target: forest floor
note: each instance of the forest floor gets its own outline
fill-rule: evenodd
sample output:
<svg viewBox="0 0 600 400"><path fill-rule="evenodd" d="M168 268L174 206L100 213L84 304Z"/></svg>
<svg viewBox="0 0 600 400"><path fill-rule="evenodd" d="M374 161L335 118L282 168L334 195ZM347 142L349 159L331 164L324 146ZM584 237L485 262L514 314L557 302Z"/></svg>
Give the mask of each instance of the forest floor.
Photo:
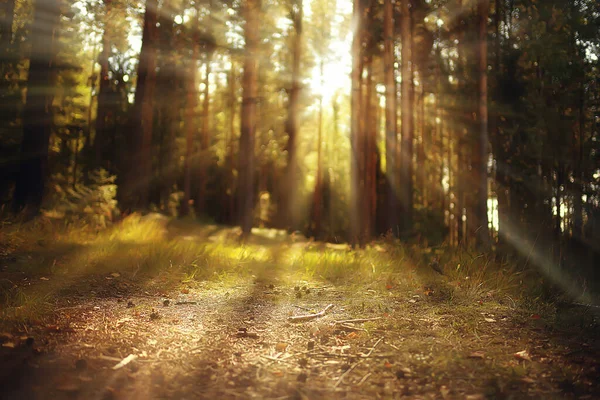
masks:
<svg viewBox="0 0 600 400"><path fill-rule="evenodd" d="M257 230L247 245L238 246L233 229L174 222L157 217L132 218L105 232L73 231L45 220L29 226L5 226L0 237L0 399L317 399L418 398L427 399L600 398L600 344L596 308L551 304L535 294L537 275L495 264L482 255L447 255L438 249L399 246L387 240L356 252L344 245L318 243L272 230ZM438 252L444 276L434 271L427 261ZM314 318L293 319L306 314Z"/></svg>

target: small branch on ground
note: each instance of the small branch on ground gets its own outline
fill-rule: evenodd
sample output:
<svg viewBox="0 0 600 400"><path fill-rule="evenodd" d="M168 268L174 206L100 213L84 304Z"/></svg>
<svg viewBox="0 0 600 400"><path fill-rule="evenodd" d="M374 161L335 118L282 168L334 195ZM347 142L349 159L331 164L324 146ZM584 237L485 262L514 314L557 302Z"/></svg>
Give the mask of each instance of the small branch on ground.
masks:
<svg viewBox="0 0 600 400"><path fill-rule="evenodd" d="M365 360L361 359L353 364L351 367L342 374L334 386L334 388L337 388L344 378L361 363ZM383 338L379 338L372 348L370 350L365 357L366 358L370 357L372 353L380 342L384 339ZM362 384L362 379L361 382Z"/></svg>
<svg viewBox="0 0 600 400"><path fill-rule="evenodd" d="M289 317L288 320L294 322L299 322L313 319L321 317L325 315L329 309L330 309L335 306L332 304L330 304L321 311L317 313L304 315L296 316Z"/></svg>
<svg viewBox="0 0 600 400"><path fill-rule="evenodd" d="M119 363L112 367L113 370L117 370L125 366L131 362L131 361L135 360L138 356L133 354L130 354L119 362Z"/></svg>
<svg viewBox="0 0 600 400"><path fill-rule="evenodd" d="M380 317L375 317L373 318L353 319L343 320L335 321L335 324L339 324L356 323L360 323L378 320L382 318Z"/></svg>

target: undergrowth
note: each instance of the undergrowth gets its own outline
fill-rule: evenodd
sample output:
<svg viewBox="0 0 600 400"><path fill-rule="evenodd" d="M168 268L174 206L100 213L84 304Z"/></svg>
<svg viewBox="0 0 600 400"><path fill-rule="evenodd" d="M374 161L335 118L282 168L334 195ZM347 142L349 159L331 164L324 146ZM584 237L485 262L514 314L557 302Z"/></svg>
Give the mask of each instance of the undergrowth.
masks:
<svg viewBox="0 0 600 400"><path fill-rule="evenodd" d="M399 292L422 292L432 300L442 303L467 305L476 302L498 302L514 307L518 304L541 309L540 278L534 271L523 269L504 261L498 262L493 255L473 253L448 247L424 248L385 237L362 250L353 250L343 245L329 245L283 234L280 230L256 229L250 241L242 245L238 242L239 229L214 226L200 226L186 221L178 222L157 214L143 216L134 213L113 226L99 232L96 226L80 221L76 224L44 217L25 223L6 223L0 232L1 254L4 271L10 273L24 272L56 281L84 276L115 274L142 284L159 276L167 288L195 281L243 279L254 277L262 279L303 279L351 285L369 284L380 289ZM41 309L38 304L47 303L56 289L40 290L22 288L19 284L5 284L0 286L0 300L4 313L29 305L31 309ZM444 275L435 271L430 265L437 259Z"/></svg>

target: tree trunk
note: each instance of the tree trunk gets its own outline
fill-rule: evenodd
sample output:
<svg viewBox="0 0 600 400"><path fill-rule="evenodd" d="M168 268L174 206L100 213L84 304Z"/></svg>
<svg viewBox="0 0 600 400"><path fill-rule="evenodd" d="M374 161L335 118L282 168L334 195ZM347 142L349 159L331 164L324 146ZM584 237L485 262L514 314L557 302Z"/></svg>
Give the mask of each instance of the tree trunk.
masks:
<svg viewBox="0 0 600 400"><path fill-rule="evenodd" d="M391 0L384 0L384 52L385 98L386 159L387 189L386 191L387 229L393 232L397 232L397 210L396 161L396 154L398 150L397 137L398 130L397 125L397 98L395 72L394 63L395 63L394 50L394 31L393 8Z"/></svg>
<svg viewBox="0 0 600 400"><path fill-rule="evenodd" d="M401 92L401 131L400 176L400 201L402 216L401 224L403 233L406 234L412 230L413 208L413 135L413 113L411 100L413 88L412 59L411 19L409 5L409 0L401 0L401 39L402 43L401 58L401 69L402 73Z"/></svg>
<svg viewBox="0 0 600 400"><path fill-rule="evenodd" d="M105 25L102 37L102 51L99 56L98 62L100 66L99 83L99 88L97 98L97 109L94 146L94 167L99 168L103 167L103 156L106 145L106 139L107 132L106 127L109 114L109 106L108 101L110 96L109 92L110 88L109 73L109 58L111 50L109 23L111 16L110 0L104 0L106 10Z"/></svg>
<svg viewBox="0 0 600 400"><path fill-rule="evenodd" d="M292 12L292 22L295 32L293 47L292 62L292 84L289 95L288 112L288 118L286 124L286 130L288 135L288 139L286 147L287 153L287 177L285 198L285 223L288 229L294 230L299 228L297 194L297 141L298 119L299 103L301 84L300 68L303 13L303 4L302 0L297 0L294 4Z"/></svg>
<svg viewBox="0 0 600 400"><path fill-rule="evenodd" d="M52 126L53 117L51 108L54 94L52 89L55 83L55 71L53 64L60 20L60 0L51 0L45 1L37 0L31 30L31 53L25 106L23 112L23 137L21 145L21 162L17 177L14 195L14 205L15 211L20 211L25 209L28 214L35 215L39 212L43 198L47 173L48 149Z"/></svg>
<svg viewBox="0 0 600 400"><path fill-rule="evenodd" d="M142 44L137 74L137 83L131 121L132 122L133 146L131 150L133 162L128 164L128 180L126 185L127 195L125 204L132 208L145 209L149 206L150 185L152 180L152 140L154 113L154 95L156 82L157 28L157 14L158 0L147 0L143 29Z"/></svg>
<svg viewBox="0 0 600 400"><path fill-rule="evenodd" d="M197 64L199 52L198 34L199 28L199 12L197 8L196 12L194 28L194 40L191 59L189 63L188 69L185 118L186 149L184 159L184 179L183 188L184 194L181 205L181 214L185 216L190 213L191 199L191 185L192 169L194 154L194 138L196 130L196 119L195 121L198 94L197 89Z"/></svg>
<svg viewBox="0 0 600 400"><path fill-rule="evenodd" d="M478 193L476 217L477 235L476 239L478 244L484 247L488 247L490 239L489 234L487 209L488 193L488 180L487 167L489 154L488 151L488 105L487 98L488 94L487 71L487 22L489 10L489 0L483 0L478 3L479 27L479 129L480 128L478 144L473 155L473 167L478 175L478 180L474 181L478 188Z"/></svg>
<svg viewBox="0 0 600 400"><path fill-rule="evenodd" d="M323 204L323 179L322 145L323 137L322 139L323 119L323 96L320 94L319 101L318 123L317 156L317 164L316 181L313 202L313 221L312 225L313 229L313 233L316 238L320 237L321 233L321 223ZM320 71L321 81L323 85L324 62L321 59L320 66Z"/></svg>
<svg viewBox="0 0 600 400"><path fill-rule="evenodd" d="M210 64L212 57L212 49L209 49L207 53L204 88L204 94L202 116L203 120L202 129L201 147L199 165L200 174L199 179L199 187L198 196L196 200L196 211L200 216L205 210L207 179L208 177L207 172L209 160L208 152L210 145L210 98L209 83L211 71Z"/></svg>
<svg viewBox="0 0 600 400"><path fill-rule="evenodd" d="M232 58L231 63L231 70L228 78L229 86L230 105L229 103L230 110L229 131L227 143L227 162L228 184L229 203L228 208L229 215L228 215L230 223L235 223L235 186L234 163L234 150L235 128L235 124L237 101L235 82L236 78L235 68L235 64Z"/></svg>
<svg viewBox="0 0 600 400"><path fill-rule="evenodd" d="M246 24L244 29L246 45L242 83L243 89L243 94L241 118L241 129L239 159L239 181L238 190L239 196L240 222L242 230L242 237L247 238L251 231L253 219L254 187L254 147L257 118L256 111L258 91L257 85L258 75L259 16L261 4L259 0L246 0L244 4Z"/></svg>
<svg viewBox="0 0 600 400"><path fill-rule="evenodd" d="M359 160L360 148L360 128L361 78L362 67L361 69L362 25L360 0L354 0L353 5L354 32L352 46L351 98L351 187L350 210L350 242L353 246L357 245L360 232L360 202L359 198L360 194L359 190L360 182Z"/></svg>

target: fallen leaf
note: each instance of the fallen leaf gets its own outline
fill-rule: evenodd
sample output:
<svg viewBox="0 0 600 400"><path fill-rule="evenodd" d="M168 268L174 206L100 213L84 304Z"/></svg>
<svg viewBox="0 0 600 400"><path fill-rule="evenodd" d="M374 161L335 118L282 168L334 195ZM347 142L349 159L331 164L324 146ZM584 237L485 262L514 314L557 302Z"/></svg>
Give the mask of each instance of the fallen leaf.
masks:
<svg viewBox="0 0 600 400"><path fill-rule="evenodd" d="M285 343L281 342L276 344L275 348L277 352L285 352L288 346L288 343Z"/></svg>
<svg viewBox="0 0 600 400"><path fill-rule="evenodd" d="M116 278L120 277L120 273L114 272L115 273L111 273L110 275L115 278Z"/></svg>
<svg viewBox="0 0 600 400"><path fill-rule="evenodd" d="M389 362L387 360L384 364L384 367L388 368L392 368L393 366L394 365Z"/></svg>
<svg viewBox="0 0 600 400"><path fill-rule="evenodd" d="M184 294L189 294L190 291L188 290L190 289L184 288L182 290L181 288L181 293Z"/></svg>
<svg viewBox="0 0 600 400"><path fill-rule="evenodd" d="M410 303L416 303L416 300L415 299L411 299L407 301Z"/></svg>
<svg viewBox="0 0 600 400"><path fill-rule="evenodd" d="M535 380L529 377L524 377L520 380L525 383L531 384L535 383Z"/></svg>
<svg viewBox="0 0 600 400"><path fill-rule="evenodd" d="M40 277L40 280L45 281L49 281L50 279L46 277Z"/></svg>
<svg viewBox="0 0 600 400"><path fill-rule="evenodd" d="M472 352L469 356L469 358L483 359L485 357L485 353L481 351L474 351L476 352Z"/></svg>
<svg viewBox="0 0 600 400"><path fill-rule="evenodd" d="M450 391L448 387L444 385L443 384L440 388L440 392L443 398L446 399L449 397Z"/></svg>
<svg viewBox="0 0 600 400"><path fill-rule="evenodd" d="M495 319L491 318L484 318L485 321L489 323L495 323L496 321Z"/></svg>
<svg viewBox="0 0 600 400"><path fill-rule="evenodd" d="M531 358L527 350L524 350L516 353L514 353L514 357L520 360L532 361L531 360Z"/></svg>
<svg viewBox="0 0 600 400"><path fill-rule="evenodd" d="M533 314L531 317L531 319L537 320L541 318L540 315L537 314Z"/></svg>
<svg viewBox="0 0 600 400"><path fill-rule="evenodd" d="M280 377L283 376L283 372L279 371L273 371L273 375Z"/></svg>
<svg viewBox="0 0 600 400"><path fill-rule="evenodd" d="M358 335L358 333L356 332L352 332L350 333L345 337L348 339L353 339L357 337Z"/></svg>
<svg viewBox="0 0 600 400"><path fill-rule="evenodd" d="M6 342L2 344L2 347L9 348L15 348L16 346L14 342Z"/></svg>

